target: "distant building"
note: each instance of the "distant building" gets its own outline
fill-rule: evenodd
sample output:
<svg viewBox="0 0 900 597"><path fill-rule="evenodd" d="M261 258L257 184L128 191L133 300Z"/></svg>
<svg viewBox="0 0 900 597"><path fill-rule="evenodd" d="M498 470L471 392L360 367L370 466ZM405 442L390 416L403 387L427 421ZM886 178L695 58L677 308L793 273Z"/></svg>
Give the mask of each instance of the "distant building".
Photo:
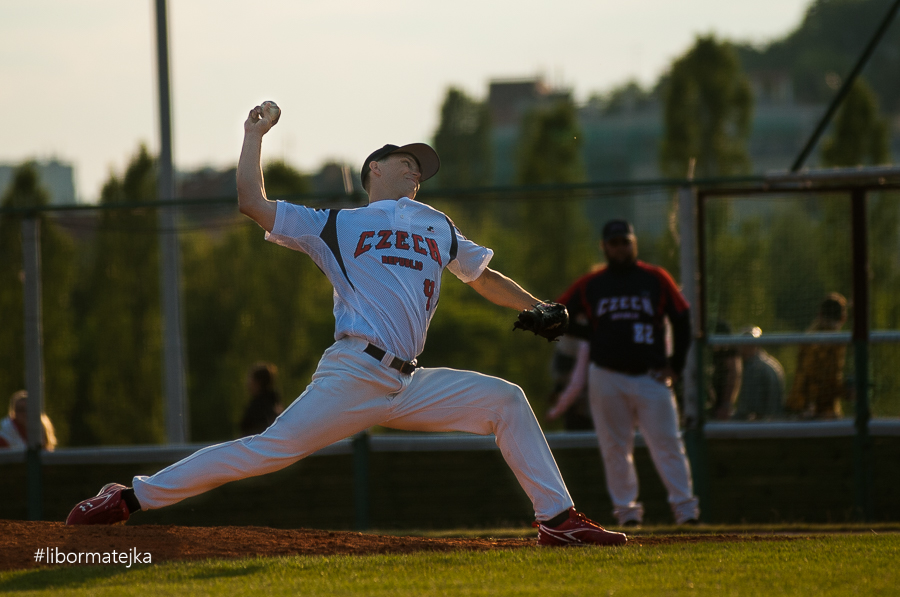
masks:
<svg viewBox="0 0 900 597"><path fill-rule="evenodd" d="M334 162L328 162L316 173L311 176L313 190L316 194L330 197L364 192L360 178L358 169L347 164L342 164Z"/></svg>
<svg viewBox="0 0 900 597"><path fill-rule="evenodd" d="M236 198L237 194L236 183L236 168L232 167L224 170L218 170L211 167L205 167L198 170L188 172L180 171L176 172L176 197L180 199L213 199Z"/></svg>
<svg viewBox="0 0 900 597"><path fill-rule="evenodd" d="M662 102L657 96L629 103L626 93L623 103L612 110L598 102L589 102L578 109L579 124L583 135L582 154L589 183L660 178L659 151L664 131ZM789 169L824 112L825 105L805 105L796 103L789 73L778 71L762 71L747 74L754 94L754 112L748 148L754 174ZM571 91L551 88L539 76L531 79L494 80L490 82L487 100L492 118L492 144L494 151L494 185L507 186L514 184L516 153L521 119L529 110L559 99L570 99ZM602 220L612 214L632 219L643 229L653 233L659 232L668 224L664 206L670 199L669 192L645 193L633 198L609 198L591 204L589 217ZM900 118L893 128L900 132ZM808 163L816 164L815 155Z"/></svg>
<svg viewBox="0 0 900 597"><path fill-rule="evenodd" d="M518 143L519 130L522 119L530 110L561 100L570 100L572 91L552 88L544 82L541 77L517 79L497 79L489 82L488 105L491 116L494 158L494 184L500 186L512 185L515 181L516 148Z"/></svg>
<svg viewBox="0 0 900 597"><path fill-rule="evenodd" d="M50 204L59 206L76 204L76 197L74 181L74 171L72 166L54 159L33 162L39 177L40 185L46 189L50 197ZM13 179L15 172L21 165L0 164L0 198L6 193Z"/></svg>
<svg viewBox="0 0 900 597"><path fill-rule="evenodd" d="M199 199L232 198L237 196L236 181L236 167L220 170L208 167L192 171L179 171L176 175L176 196L181 199ZM326 196L349 195L363 191L357 170L349 165L329 161L317 172L309 176L314 195Z"/></svg>

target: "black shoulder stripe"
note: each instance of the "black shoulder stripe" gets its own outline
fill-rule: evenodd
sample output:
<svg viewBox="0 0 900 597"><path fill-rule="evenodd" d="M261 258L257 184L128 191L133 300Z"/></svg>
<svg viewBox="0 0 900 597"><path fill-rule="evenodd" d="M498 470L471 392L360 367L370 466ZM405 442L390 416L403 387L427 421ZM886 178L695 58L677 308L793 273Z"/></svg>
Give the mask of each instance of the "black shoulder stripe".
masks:
<svg viewBox="0 0 900 597"><path fill-rule="evenodd" d="M338 239L336 222L338 213L341 209L330 209L327 221L320 235L320 236L332 252L345 277L352 288L355 288L348 276L340 250Z"/></svg>
<svg viewBox="0 0 900 597"><path fill-rule="evenodd" d="M450 226L451 239L450 258L448 262L456 259L458 250L458 243L456 233L456 228L452 221L447 217L445 216L449 226Z"/></svg>

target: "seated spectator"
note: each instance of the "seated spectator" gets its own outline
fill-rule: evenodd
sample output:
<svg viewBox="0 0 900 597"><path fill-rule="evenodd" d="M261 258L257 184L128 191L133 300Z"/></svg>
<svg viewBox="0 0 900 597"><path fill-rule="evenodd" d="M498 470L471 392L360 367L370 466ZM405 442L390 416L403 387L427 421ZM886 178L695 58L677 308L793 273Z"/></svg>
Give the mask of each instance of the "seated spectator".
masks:
<svg viewBox="0 0 900 597"><path fill-rule="evenodd" d="M0 448L24 450L28 447L27 410L27 392L23 390L15 393L10 397L8 416L0 420ZM42 446L44 450L51 451L55 449L57 442L53 425L48 416L42 412L41 419L43 430L43 437Z"/></svg>
<svg viewBox="0 0 900 597"><path fill-rule="evenodd" d="M784 371L780 362L758 345L741 345L739 351L742 361L742 376L734 418L742 420L757 420L777 417L783 413L784 387ZM757 338L761 337L762 333L760 327L751 327L742 331L742 335Z"/></svg>
<svg viewBox="0 0 900 597"><path fill-rule="evenodd" d="M836 418L842 416L841 400L848 397L843 377L846 355L846 346L842 344L808 344L800 346L797 368L787 406L788 410L805 418ZM847 301L840 293L829 293L821 304L816 318L807 331L814 332L835 332L841 329L847 319Z"/></svg>
<svg viewBox="0 0 900 597"><path fill-rule="evenodd" d="M243 416L240 427L242 436L259 434L269 427L284 409L279 395L275 388L277 369L275 365L268 363L258 363L250 369L247 380L247 387L251 397Z"/></svg>

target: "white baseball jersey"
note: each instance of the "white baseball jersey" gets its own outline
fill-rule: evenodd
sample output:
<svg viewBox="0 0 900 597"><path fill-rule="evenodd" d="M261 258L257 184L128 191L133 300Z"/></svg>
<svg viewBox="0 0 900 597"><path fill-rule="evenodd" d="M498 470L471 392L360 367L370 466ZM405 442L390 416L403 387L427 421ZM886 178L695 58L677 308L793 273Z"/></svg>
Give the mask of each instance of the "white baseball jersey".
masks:
<svg viewBox="0 0 900 597"><path fill-rule="evenodd" d="M335 341L347 336L360 337L405 360L414 360L423 351L427 331L439 299L442 273L445 267L465 283L479 278L493 256L492 251L465 238L445 215L432 207L407 198L378 201L361 208L319 210L283 202L277 202L276 220L272 232L265 235L267 240L308 254L328 278L334 288Z"/></svg>
<svg viewBox="0 0 900 597"><path fill-rule="evenodd" d="M502 454L533 503L537 520L547 520L569 509L573 503L525 394L519 387L501 379L477 373L446 368L419 368L404 374L365 352L367 341L402 359L411 360L422 351L427 330L439 298L441 275L446 267L465 283L480 277L494 253L464 238L444 214L424 204L405 199L378 201L364 208L320 210L279 202L272 232L265 235L268 240L308 254L334 285L335 342L323 355L307 389L263 433L203 449L149 477L136 475L132 485L143 510L161 508L237 479L276 471L344 438L375 425L410 431L457 431L495 436Z"/></svg>

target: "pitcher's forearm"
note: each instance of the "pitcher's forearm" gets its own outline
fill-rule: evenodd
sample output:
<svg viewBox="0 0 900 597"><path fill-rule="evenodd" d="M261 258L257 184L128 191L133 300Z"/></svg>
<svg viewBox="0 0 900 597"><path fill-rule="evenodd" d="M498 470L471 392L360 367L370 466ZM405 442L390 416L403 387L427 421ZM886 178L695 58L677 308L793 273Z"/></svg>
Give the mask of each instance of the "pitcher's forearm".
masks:
<svg viewBox="0 0 900 597"><path fill-rule="evenodd" d="M245 133L242 150L237 169L237 188L239 208L241 212L255 221L267 231L271 231L274 226L276 207L275 203L267 200L265 191L263 175L261 165L261 148L262 136L252 132Z"/></svg>
<svg viewBox="0 0 900 597"><path fill-rule="evenodd" d="M469 283L471 287L488 300L498 305L518 310L528 309L541 301L529 293L509 277L487 267L479 278Z"/></svg>

